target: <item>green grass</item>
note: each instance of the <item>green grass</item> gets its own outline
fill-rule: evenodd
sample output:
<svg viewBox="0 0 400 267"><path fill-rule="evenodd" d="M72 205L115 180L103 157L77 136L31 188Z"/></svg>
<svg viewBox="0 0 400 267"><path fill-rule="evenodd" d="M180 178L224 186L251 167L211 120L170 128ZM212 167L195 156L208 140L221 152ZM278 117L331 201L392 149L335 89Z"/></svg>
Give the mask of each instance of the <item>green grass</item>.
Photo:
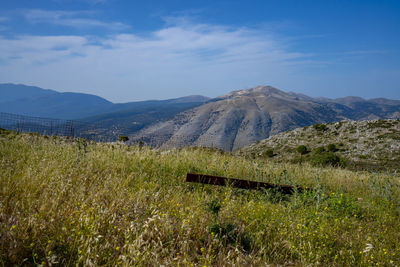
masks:
<svg viewBox="0 0 400 267"><path fill-rule="evenodd" d="M356 172L335 168L315 168L306 163L301 165L258 160L251 160L207 149L190 148L178 150L160 151L134 146L88 143L80 139L75 142L58 138L45 138L35 135L1 132L0 137L0 263L5 266L16 265L123 265L127 266L170 265L204 265L208 266L237 265L242 266L271 264L282 265L329 265L346 266L395 265L400 262L400 195L399 174ZM285 197L274 191L248 191L225 187L184 183L185 172L195 172L263 181L307 186L314 189L303 193Z"/></svg>

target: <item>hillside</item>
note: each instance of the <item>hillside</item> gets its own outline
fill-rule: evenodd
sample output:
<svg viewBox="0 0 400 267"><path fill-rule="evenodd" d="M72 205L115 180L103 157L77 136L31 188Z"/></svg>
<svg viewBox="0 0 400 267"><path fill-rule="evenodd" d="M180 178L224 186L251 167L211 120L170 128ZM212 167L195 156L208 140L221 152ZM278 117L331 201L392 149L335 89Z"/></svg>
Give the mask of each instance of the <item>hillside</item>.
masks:
<svg viewBox="0 0 400 267"><path fill-rule="evenodd" d="M80 119L80 121L86 122L94 125L99 125L99 128L108 128L117 127L126 129L126 134L135 132L143 128L155 123L173 118L177 114L186 110L201 105L209 99L203 96L188 96L174 99L142 101L118 104L114 104L114 111Z"/></svg>
<svg viewBox="0 0 400 267"><path fill-rule="evenodd" d="M326 124L319 124L309 127L298 128L294 130L282 133L253 144L237 152L238 154L256 157L264 157L277 162L286 161L291 161L312 160L329 150L327 146L331 145L331 150L336 154L348 161L348 165L356 168L379 169L400 169L400 120L372 120L368 121L344 121ZM309 153L302 155L296 150L299 145L305 145Z"/></svg>
<svg viewBox="0 0 400 267"><path fill-rule="evenodd" d="M47 138L32 134L19 134L0 130L0 261L4 266L25 265L64 265L185 266L259 266L263 265L296 266L367 266L371 265L394 266L400 261L400 211L398 205L400 198L399 174L383 174L359 172L333 168L314 168L307 164L298 165L251 160L207 149L153 150L145 147L116 144L86 143L83 139L69 140L55 137ZM278 183L308 186L313 190L284 197L275 191L250 191L184 183L185 172L194 172Z"/></svg>
<svg viewBox="0 0 400 267"><path fill-rule="evenodd" d="M350 119L358 120L388 118L400 118L400 101L383 99L365 100L361 98L349 97L342 99L325 99L313 98L300 94L284 92L269 86L260 86L246 90L235 91L213 99L200 106L176 115L173 119L152 125L133 136L134 140L144 140L149 143L164 144L164 146L184 146L188 145L203 146L212 146L228 151L236 150L273 135L300 127L307 126L318 123L324 123Z"/></svg>
<svg viewBox="0 0 400 267"><path fill-rule="evenodd" d="M0 84L0 112L12 113L29 116L62 119L74 119L97 125L99 129L126 128L126 134L134 132L144 127L156 122L169 119L178 113L197 106L207 101L209 98L198 95L186 96L178 98L163 100L153 100L122 103L113 103L105 99L95 95L80 93L75 93L67 92L63 93L52 90L48 90L37 87L31 86L11 84Z"/></svg>
<svg viewBox="0 0 400 267"><path fill-rule="evenodd" d="M0 84L0 95L2 97L0 108L0 112L12 113L16 114L40 117L47 117L61 119L73 119L80 118L102 113L113 107L112 103L100 97L94 95L79 93L62 93L52 90L48 90L37 87L21 85L7 84Z"/></svg>
<svg viewBox="0 0 400 267"><path fill-rule="evenodd" d="M48 90L33 86L29 86L20 84L12 84L8 83L6 84L0 84L0 103L10 102L28 98L36 98L48 96L55 94L59 93L53 90Z"/></svg>

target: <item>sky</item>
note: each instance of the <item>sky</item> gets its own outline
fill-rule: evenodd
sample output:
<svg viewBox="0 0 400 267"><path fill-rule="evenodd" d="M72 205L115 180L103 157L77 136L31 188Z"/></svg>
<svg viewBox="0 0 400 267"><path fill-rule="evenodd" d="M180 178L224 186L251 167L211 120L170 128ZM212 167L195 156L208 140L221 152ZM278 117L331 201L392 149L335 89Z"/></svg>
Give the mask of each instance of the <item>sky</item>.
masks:
<svg viewBox="0 0 400 267"><path fill-rule="evenodd" d="M80 92L98 95L114 102L124 102L154 99L166 99L189 95L202 95L214 97L236 90L246 89L260 85L270 85L282 90L306 94L310 96L336 98L350 95L372 98L382 97L400 100L400 0L263 0L259 1L189 0L132 1L112 0L2 0L0 7L0 83L20 83L65 92Z"/></svg>

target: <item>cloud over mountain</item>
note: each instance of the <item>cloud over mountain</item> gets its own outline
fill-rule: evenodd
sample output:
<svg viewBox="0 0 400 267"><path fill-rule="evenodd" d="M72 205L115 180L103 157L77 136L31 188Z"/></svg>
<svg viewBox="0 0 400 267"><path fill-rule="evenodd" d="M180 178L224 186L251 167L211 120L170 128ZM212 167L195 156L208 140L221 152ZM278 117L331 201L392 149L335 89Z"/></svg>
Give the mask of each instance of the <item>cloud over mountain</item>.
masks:
<svg viewBox="0 0 400 267"><path fill-rule="evenodd" d="M252 83L267 74L264 79L279 79L297 65L310 55L289 50L289 45L266 30L241 27L233 27L193 22L186 19L180 19L173 21L169 20L165 26L145 35L121 32L105 36L81 35L18 35L12 38L0 36L0 80L15 81L29 84L32 80L44 87L68 88L96 88L102 96L115 101L123 101L122 95L130 94L133 89L139 98L149 98L157 93L160 98L171 97L170 93L160 91L159 88L173 88L177 97L192 88L190 93L197 94L200 90L211 92L212 88L246 86L243 82ZM24 16L33 23L49 23L74 27L80 24L84 27L96 26L113 27L113 25L91 19L85 12L30 10ZM112 93L108 88L113 88Z"/></svg>

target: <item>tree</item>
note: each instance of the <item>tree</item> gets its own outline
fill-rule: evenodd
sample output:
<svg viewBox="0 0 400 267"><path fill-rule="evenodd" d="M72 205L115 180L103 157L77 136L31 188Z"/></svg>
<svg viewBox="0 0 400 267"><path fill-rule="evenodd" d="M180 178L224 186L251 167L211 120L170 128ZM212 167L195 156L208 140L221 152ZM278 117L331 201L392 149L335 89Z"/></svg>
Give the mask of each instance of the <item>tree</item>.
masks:
<svg viewBox="0 0 400 267"><path fill-rule="evenodd" d="M127 142L129 140L128 136L119 136L118 139L118 141L126 143L124 142Z"/></svg>
<svg viewBox="0 0 400 267"><path fill-rule="evenodd" d="M335 144L330 144L327 146L327 150L330 152L336 152L338 150Z"/></svg>
<svg viewBox="0 0 400 267"><path fill-rule="evenodd" d="M306 146L302 145L301 145L297 147L296 151L302 155L306 154L308 151Z"/></svg>
<svg viewBox="0 0 400 267"><path fill-rule="evenodd" d="M261 154L265 157L269 157L270 158L275 156L274 151L273 153L273 149L268 149L266 150Z"/></svg>

